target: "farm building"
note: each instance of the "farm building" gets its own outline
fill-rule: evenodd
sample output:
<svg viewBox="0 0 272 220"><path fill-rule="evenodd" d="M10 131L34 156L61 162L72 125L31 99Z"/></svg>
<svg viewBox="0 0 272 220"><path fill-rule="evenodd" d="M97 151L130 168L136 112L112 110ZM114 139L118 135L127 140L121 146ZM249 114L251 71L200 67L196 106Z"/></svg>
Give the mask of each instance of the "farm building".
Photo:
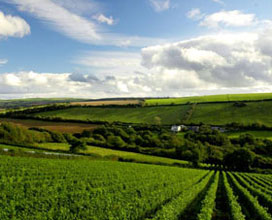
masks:
<svg viewBox="0 0 272 220"><path fill-rule="evenodd" d="M178 132L182 130L183 129L188 128L184 125L174 125L171 127L171 131L176 132Z"/></svg>

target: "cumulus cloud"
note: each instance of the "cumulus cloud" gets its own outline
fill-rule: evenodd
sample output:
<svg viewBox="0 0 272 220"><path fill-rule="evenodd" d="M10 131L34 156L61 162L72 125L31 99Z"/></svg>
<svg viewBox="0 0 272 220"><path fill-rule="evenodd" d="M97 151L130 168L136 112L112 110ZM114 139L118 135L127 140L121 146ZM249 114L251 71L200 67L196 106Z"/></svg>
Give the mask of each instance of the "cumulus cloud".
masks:
<svg viewBox="0 0 272 220"><path fill-rule="evenodd" d="M6 59L0 59L0 66L4 65L4 64L8 63L8 60Z"/></svg>
<svg viewBox="0 0 272 220"><path fill-rule="evenodd" d="M152 7L156 12L159 12L167 10L170 8L170 0L149 0Z"/></svg>
<svg viewBox="0 0 272 220"><path fill-rule="evenodd" d="M200 23L200 26L205 26L210 28L227 27L242 27L251 26L255 24L257 22L255 14L247 14L242 12L238 10L235 10L231 11L222 11L218 12L208 15L206 15Z"/></svg>
<svg viewBox="0 0 272 220"><path fill-rule="evenodd" d="M52 73L39 73L32 71L25 71L21 72L0 74L0 98L11 98L34 97L81 97L90 98L113 97L129 96L133 95L138 96L144 96L144 91L149 90L143 85L141 85L134 82L134 77L121 77L117 78L109 75L99 79L94 75L74 73L60 73L56 74Z"/></svg>
<svg viewBox="0 0 272 220"><path fill-rule="evenodd" d="M115 22L112 16L108 17L104 16L106 15L100 14L99 15L95 15L92 17L100 23L105 23L109 25L113 25Z"/></svg>
<svg viewBox="0 0 272 220"><path fill-rule="evenodd" d="M272 84L272 55L268 56L271 51L262 47L262 39L267 37L266 43L272 43L269 33L264 32L261 34L251 33L221 34L201 37L176 43L159 46L144 48L142 52L143 59L142 64L151 71L166 72L170 75L174 70L174 75L179 75L185 78L185 74L195 82L199 89L204 89L204 84L209 85L208 88L231 88L235 87L240 88L246 87L247 88L258 86L267 86Z"/></svg>
<svg viewBox="0 0 272 220"><path fill-rule="evenodd" d="M27 22L23 19L17 16L7 15L0 11L0 38L3 37L17 37L21 38L25 36L26 35L30 34L30 27Z"/></svg>
<svg viewBox="0 0 272 220"><path fill-rule="evenodd" d="M258 36L258 38L257 45L256 45L263 54L269 56L267 57L272 57L272 29L268 29L264 31Z"/></svg>

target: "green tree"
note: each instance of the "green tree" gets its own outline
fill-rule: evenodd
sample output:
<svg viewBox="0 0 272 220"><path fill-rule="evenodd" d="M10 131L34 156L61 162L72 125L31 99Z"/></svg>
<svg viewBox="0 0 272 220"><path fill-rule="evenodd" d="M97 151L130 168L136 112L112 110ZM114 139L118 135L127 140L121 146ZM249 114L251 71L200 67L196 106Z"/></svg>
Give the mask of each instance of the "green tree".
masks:
<svg viewBox="0 0 272 220"><path fill-rule="evenodd" d="M73 140L70 144L70 152L75 153L79 153L79 152L87 149L87 146L85 142L81 140L80 140L76 139L78 140Z"/></svg>

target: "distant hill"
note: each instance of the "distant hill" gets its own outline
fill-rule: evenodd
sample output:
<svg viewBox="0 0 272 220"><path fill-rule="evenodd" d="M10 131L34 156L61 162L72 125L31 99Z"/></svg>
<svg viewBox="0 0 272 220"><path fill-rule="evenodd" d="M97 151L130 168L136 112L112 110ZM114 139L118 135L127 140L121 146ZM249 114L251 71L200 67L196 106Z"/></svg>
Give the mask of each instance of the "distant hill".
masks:
<svg viewBox="0 0 272 220"><path fill-rule="evenodd" d="M183 97L177 98L146 98L144 102L148 105L162 105L181 104L196 103L215 102L219 102L240 101L246 101L267 100L272 100L272 93L252 93L248 94L228 94L218 95L198 96Z"/></svg>

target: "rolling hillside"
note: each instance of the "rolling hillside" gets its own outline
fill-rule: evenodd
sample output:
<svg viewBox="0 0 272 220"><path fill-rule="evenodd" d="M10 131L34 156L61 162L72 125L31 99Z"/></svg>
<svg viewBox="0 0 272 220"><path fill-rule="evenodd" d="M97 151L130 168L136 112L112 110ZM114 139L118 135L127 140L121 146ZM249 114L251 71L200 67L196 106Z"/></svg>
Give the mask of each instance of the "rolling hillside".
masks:
<svg viewBox="0 0 272 220"><path fill-rule="evenodd" d="M163 124L166 125L186 123L185 124L195 123L198 124L200 123L216 125L224 125L233 122L237 122L246 124L255 123L257 122L268 126L272 126L272 101L258 101L254 102L245 102L243 107L237 106L235 102L223 103L190 104L186 105L168 106L140 107L135 108L123 107L119 108L103 107L92 107L84 108L76 107L59 110L37 113L33 116L46 117L58 117L64 119L70 119L88 121L86 120L95 121L120 122L131 123Z"/></svg>
<svg viewBox="0 0 272 220"><path fill-rule="evenodd" d="M219 95L199 96L184 97L178 98L159 98L145 99L145 103L148 105L161 105L182 104L194 103L215 102L245 101L268 100L272 99L272 93L252 93L250 94L227 94Z"/></svg>
<svg viewBox="0 0 272 220"><path fill-rule="evenodd" d="M87 120L96 121L103 121L112 122L116 121L130 123L137 123L160 124L170 124L181 123L183 117L190 108L190 106L185 105L183 106L176 106L156 107L152 107L144 108L146 107L128 108L123 108L125 107L117 108L118 107L112 108L108 107L94 108L78 108L78 107L40 113L36 114L37 116L48 117L59 117L65 119Z"/></svg>

